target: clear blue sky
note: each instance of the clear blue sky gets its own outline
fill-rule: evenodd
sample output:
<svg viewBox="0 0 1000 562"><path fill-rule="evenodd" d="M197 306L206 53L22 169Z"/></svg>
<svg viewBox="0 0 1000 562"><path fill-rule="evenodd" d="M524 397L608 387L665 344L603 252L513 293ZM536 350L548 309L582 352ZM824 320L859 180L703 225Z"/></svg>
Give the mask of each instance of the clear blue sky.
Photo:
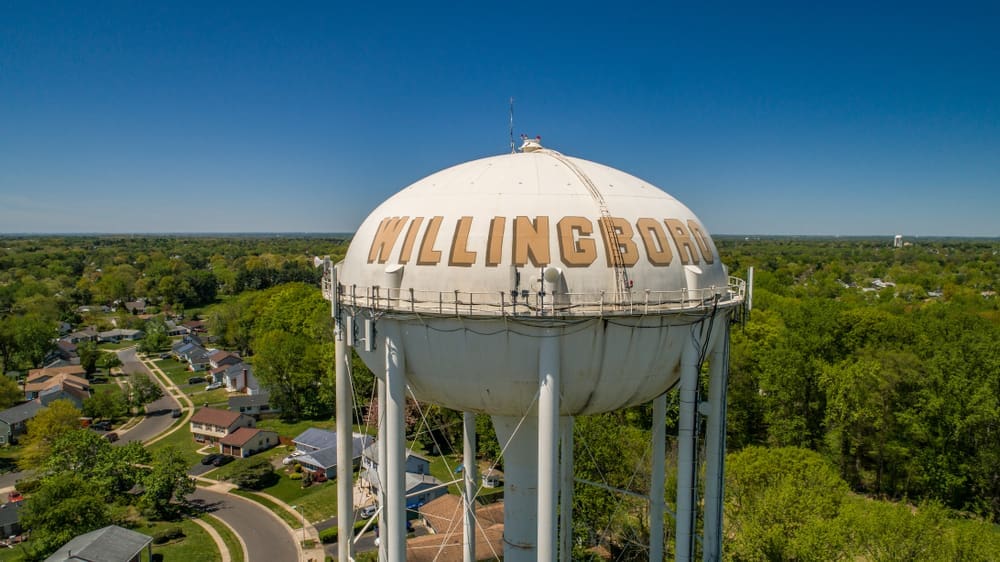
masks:
<svg viewBox="0 0 1000 562"><path fill-rule="evenodd" d="M637 3L471 2L324 2L312 3L201 2L5 2L0 12L0 232L352 232L376 204L420 177L461 162L508 151L508 97L515 97L515 134L542 135L545 146L634 173L691 206L713 234L886 234L1000 236L1000 3L734 2Z"/></svg>

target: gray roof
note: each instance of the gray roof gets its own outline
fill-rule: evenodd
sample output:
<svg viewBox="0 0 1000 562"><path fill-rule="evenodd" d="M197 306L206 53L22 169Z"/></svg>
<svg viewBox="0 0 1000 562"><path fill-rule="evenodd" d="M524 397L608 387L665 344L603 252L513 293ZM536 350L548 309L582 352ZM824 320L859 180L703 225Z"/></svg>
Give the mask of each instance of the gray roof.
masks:
<svg viewBox="0 0 1000 562"><path fill-rule="evenodd" d="M336 447L332 447L323 449L304 454L295 459L300 463L326 469L337 466L337 452Z"/></svg>
<svg viewBox="0 0 1000 562"><path fill-rule="evenodd" d="M21 502L10 502L0 505L0 526L7 526L19 522L19 513Z"/></svg>
<svg viewBox="0 0 1000 562"><path fill-rule="evenodd" d="M62 562L70 560L85 560L91 562L127 562L133 558L152 542L152 537L114 525L112 525L76 537L64 545L57 551L47 558L45 562Z"/></svg>
<svg viewBox="0 0 1000 562"><path fill-rule="evenodd" d="M337 448L334 442L334 446L309 452L296 458L298 462L326 469L337 466ZM352 440L353 450L352 459L358 459L362 450L374 439L368 435L354 434Z"/></svg>
<svg viewBox="0 0 1000 562"><path fill-rule="evenodd" d="M0 412L0 421L6 422L9 425L25 421L34 417L43 407L39 401L33 400Z"/></svg>
<svg viewBox="0 0 1000 562"><path fill-rule="evenodd" d="M299 462L325 468L337 466L337 432L311 427L292 440L294 444L312 447L316 444L327 444L313 451L309 451L297 458ZM355 459L361 456L361 452L374 440L371 436L356 433L352 435L351 442L353 451L351 457ZM304 449L299 447L300 451Z"/></svg>
<svg viewBox="0 0 1000 562"><path fill-rule="evenodd" d="M269 405L270 395L266 391L261 393L252 395L241 395L233 396L228 399L228 406L230 409L242 407Z"/></svg>
<svg viewBox="0 0 1000 562"><path fill-rule="evenodd" d="M334 432L317 428L309 428L293 439L293 443L315 449L324 449L336 446L336 433Z"/></svg>

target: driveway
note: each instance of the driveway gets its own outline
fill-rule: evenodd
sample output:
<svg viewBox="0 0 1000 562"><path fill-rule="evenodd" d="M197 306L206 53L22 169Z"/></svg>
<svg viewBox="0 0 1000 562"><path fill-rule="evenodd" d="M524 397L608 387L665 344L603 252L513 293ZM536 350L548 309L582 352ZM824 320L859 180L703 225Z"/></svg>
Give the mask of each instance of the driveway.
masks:
<svg viewBox="0 0 1000 562"><path fill-rule="evenodd" d="M269 511L255 502L234 495L217 493L200 487L188 498L193 502L200 505L230 526L245 542L248 553L247 562L273 562L298 560L298 551L296 545L285 524Z"/></svg>

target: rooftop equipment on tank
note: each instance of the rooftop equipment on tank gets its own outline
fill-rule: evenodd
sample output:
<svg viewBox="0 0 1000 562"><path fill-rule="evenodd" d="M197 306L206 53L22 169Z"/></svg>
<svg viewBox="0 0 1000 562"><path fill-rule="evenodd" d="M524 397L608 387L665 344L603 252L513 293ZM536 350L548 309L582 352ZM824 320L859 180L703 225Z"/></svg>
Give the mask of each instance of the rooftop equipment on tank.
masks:
<svg viewBox="0 0 1000 562"><path fill-rule="evenodd" d="M677 515L677 560L693 556L695 490L694 477L698 366L711 354L707 431L704 556L709 560L719 559L725 389L729 320L744 302L745 282L729 276L707 231L688 208L651 184L621 171L543 148L539 138L525 139L521 152L476 160L439 171L407 187L377 207L358 229L343 263L327 268L326 289L337 324L337 428L347 442L338 446L338 490L340 537L351 536L350 447L351 400L347 370L349 346L353 346L379 379L379 412L385 415L379 438L384 452L382 556L393 562L405 560L405 510L403 410L407 388L418 399L466 412L466 499L475 494L474 413L490 414L505 450L505 561L570 560L573 417L654 401L653 485L650 500L650 521L663 521L665 504L663 490L665 393L679 383L681 400ZM663 559L662 525L651 525L651 559ZM466 560L474 551L471 521L474 502L466 502ZM340 559L349 559L349 541L341 541Z"/></svg>

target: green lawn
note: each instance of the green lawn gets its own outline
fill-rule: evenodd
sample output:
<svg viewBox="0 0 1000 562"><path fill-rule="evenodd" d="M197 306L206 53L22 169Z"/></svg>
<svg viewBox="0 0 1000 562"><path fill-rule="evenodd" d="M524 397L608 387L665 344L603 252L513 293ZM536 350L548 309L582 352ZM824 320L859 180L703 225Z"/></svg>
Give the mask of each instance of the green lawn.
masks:
<svg viewBox="0 0 1000 562"><path fill-rule="evenodd" d="M302 420L295 422L290 422L284 421L278 418L265 418L258 422L257 427L275 431L281 436L290 438L294 438L310 427L335 431L335 420L331 419L323 420Z"/></svg>
<svg viewBox="0 0 1000 562"><path fill-rule="evenodd" d="M161 554L164 562L196 560L203 561L214 561L221 560L221 555L217 546L205 530L190 520L185 519L180 521L167 523L159 522L133 529L138 532L151 535L160 529L178 525L184 533L184 537L178 540L161 545L153 545L152 549L154 554ZM143 557L143 561L147 560Z"/></svg>
<svg viewBox="0 0 1000 562"><path fill-rule="evenodd" d="M185 428L177 431L147 447L150 452L154 452L165 448L169 446L173 446L184 455L185 459L192 465L204 457L196 452L202 445L195 442L189 430Z"/></svg>
<svg viewBox="0 0 1000 562"><path fill-rule="evenodd" d="M451 455L447 457L447 465L445 461L445 457L441 457L425 455L431 461L430 466L430 474L444 482L449 482L461 476L461 474L457 474L453 472L455 468L462 464L462 455ZM462 492L459 484L451 484L448 488L449 493L460 495Z"/></svg>
<svg viewBox="0 0 1000 562"><path fill-rule="evenodd" d="M336 515L337 506L336 487L334 480L313 484L303 489L301 480L293 480L288 476L291 472L290 467L281 467L276 471L280 478L275 484L260 491L281 500L290 505L297 505L302 508L306 518L311 521L320 521ZM208 477L221 480L227 479L239 465L238 461L209 473ZM271 460L281 458L288 454L289 449L285 447L278 447L260 455L267 455ZM275 512L280 516L282 509Z"/></svg>
<svg viewBox="0 0 1000 562"><path fill-rule="evenodd" d="M213 527L219 533L223 540L229 553L232 562L244 562L243 550L238 538L229 527L216 517L211 515L206 514L201 519Z"/></svg>
<svg viewBox="0 0 1000 562"><path fill-rule="evenodd" d="M192 385L188 385L188 378L195 376L200 376L204 377L206 373L197 373L187 370L187 365L179 362L171 358L171 359L157 359L153 361L179 388L187 390L189 386L191 390L198 389L203 389L206 383L200 383Z"/></svg>

